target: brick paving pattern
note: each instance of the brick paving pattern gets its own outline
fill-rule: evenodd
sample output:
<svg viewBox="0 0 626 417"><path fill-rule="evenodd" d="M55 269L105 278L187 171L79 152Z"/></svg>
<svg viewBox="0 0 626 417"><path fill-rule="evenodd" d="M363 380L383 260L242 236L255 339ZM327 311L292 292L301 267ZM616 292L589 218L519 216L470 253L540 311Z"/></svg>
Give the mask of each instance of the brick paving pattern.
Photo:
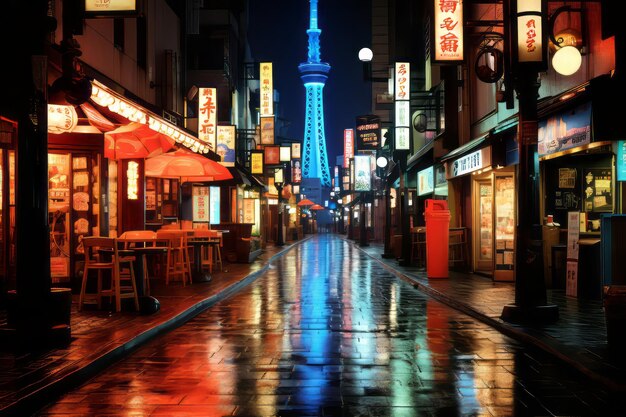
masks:
<svg viewBox="0 0 626 417"><path fill-rule="evenodd" d="M254 283L215 305L177 329L144 345L133 354L37 414L42 416L99 415L196 416L367 416L468 415L491 416L530 415L617 415L621 409L612 395L541 351L503 335L500 331L437 301L396 276L354 245L333 235L322 235L301 244L277 259ZM454 280L439 283L449 290Z"/></svg>

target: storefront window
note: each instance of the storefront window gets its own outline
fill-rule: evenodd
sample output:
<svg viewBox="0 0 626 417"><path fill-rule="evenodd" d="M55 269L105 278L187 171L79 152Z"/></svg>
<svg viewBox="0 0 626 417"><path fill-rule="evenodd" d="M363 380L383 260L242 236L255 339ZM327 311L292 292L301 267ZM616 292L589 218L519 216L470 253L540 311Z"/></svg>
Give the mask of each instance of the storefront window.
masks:
<svg viewBox="0 0 626 417"><path fill-rule="evenodd" d="M49 197L48 210L50 229L50 251L51 275L54 283L66 282L72 278L75 263L82 260L84 252L82 241L85 236L100 235L99 224L99 167L97 157L91 154L59 153L48 153L48 193Z"/></svg>

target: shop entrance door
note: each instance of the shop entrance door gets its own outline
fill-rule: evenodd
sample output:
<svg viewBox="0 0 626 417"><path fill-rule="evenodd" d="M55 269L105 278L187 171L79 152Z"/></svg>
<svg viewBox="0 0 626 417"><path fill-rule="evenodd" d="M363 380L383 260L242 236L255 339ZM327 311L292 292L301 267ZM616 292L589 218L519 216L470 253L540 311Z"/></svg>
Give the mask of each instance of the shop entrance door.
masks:
<svg viewBox="0 0 626 417"><path fill-rule="evenodd" d="M493 186L491 176L489 176L485 179L480 179L475 181L474 187L474 228L474 257L474 271L481 273L491 275L493 271L493 265L494 261L493 256L494 252L493 241L493 213L494 209Z"/></svg>
<svg viewBox="0 0 626 417"><path fill-rule="evenodd" d="M15 246L15 151L0 147L0 284L0 288L4 294L7 290L15 288L15 279L16 255Z"/></svg>
<svg viewBox="0 0 626 417"><path fill-rule="evenodd" d="M515 241L516 211L515 186L515 180L513 171L509 172L498 171L495 176L495 218L494 223L496 252L495 253L495 263L494 280L499 281L514 281Z"/></svg>

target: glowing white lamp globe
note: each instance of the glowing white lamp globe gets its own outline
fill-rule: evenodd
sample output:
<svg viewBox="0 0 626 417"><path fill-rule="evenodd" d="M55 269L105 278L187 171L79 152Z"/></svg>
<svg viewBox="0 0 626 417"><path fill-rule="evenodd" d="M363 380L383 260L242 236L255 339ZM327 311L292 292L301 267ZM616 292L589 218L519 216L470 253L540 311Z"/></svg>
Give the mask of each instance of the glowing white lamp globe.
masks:
<svg viewBox="0 0 626 417"><path fill-rule="evenodd" d="M566 76L574 74L580 67L582 63L582 57L579 49L573 46L564 46L556 51L552 59L552 65L555 71L560 74Z"/></svg>
<svg viewBox="0 0 626 417"><path fill-rule="evenodd" d="M381 168L385 168L387 166L388 160L383 156L379 156L376 161L377 166Z"/></svg>
<svg viewBox="0 0 626 417"><path fill-rule="evenodd" d="M367 48L362 48L359 52L358 54L359 60L363 62L367 62L371 61L373 57L373 53L371 49Z"/></svg>

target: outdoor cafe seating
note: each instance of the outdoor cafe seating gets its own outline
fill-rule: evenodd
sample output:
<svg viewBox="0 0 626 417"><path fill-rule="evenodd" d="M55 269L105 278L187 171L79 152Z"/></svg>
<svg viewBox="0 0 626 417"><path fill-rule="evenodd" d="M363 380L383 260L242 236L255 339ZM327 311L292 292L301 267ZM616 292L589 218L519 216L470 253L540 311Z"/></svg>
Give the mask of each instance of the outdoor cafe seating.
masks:
<svg viewBox="0 0 626 417"><path fill-rule="evenodd" d="M166 257L165 278L166 285L169 285L171 279L179 277L184 287L188 283L192 283L190 254L187 239L187 234L184 230L168 229L160 229L156 231L157 238L165 241L168 249Z"/></svg>
<svg viewBox="0 0 626 417"><path fill-rule="evenodd" d="M78 308L80 312L86 302L94 301L100 310L102 306L102 297L109 297L115 305L115 312L121 312L121 300L128 298L133 300L135 310L139 310L139 305L134 265L135 257L119 249L117 239L105 237L85 237L83 241L85 261ZM89 281L95 278L95 291L88 291Z"/></svg>

